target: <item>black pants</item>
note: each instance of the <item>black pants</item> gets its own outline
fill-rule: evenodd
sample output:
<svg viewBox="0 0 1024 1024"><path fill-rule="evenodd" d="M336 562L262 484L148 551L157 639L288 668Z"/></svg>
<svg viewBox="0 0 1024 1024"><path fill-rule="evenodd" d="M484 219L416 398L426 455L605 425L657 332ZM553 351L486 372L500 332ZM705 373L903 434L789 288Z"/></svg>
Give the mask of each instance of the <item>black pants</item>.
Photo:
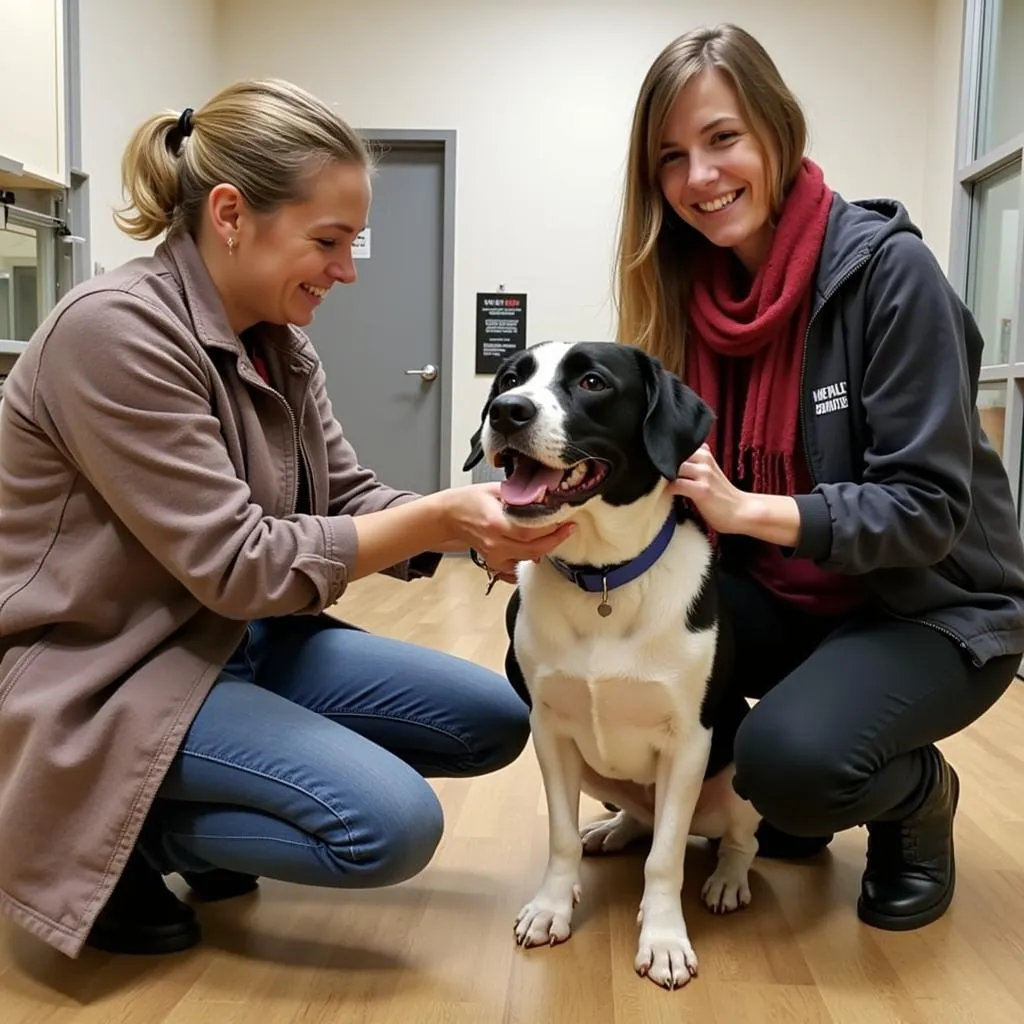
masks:
<svg viewBox="0 0 1024 1024"><path fill-rule="evenodd" d="M996 702L1013 680L1020 657L1007 655L977 668L953 641L934 629L868 612L840 620L812 616L779 600L749 579L723 572L721 584L723 612L731 617L734 653L733 689L716 714L713 761L721 762L731 743L736 764L735 788L776 828L795 836L824 836L869 822L902 819L923 801L931 777L924 748L970 725ZM505 668L511 684L529 701L510 646ZM509 604L506 623L511 638L519 594ZM759 699L750 709L744 697Z"/></svg>

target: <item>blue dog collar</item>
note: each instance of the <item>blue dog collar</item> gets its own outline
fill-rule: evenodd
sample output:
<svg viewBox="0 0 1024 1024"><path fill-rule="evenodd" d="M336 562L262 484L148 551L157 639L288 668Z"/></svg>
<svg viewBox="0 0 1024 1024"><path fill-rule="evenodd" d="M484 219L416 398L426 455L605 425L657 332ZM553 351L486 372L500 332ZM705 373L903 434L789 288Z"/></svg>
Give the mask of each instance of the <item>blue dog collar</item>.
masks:
<svg viewBox="0 0 1024 1024"><path fill-rule="evenodd" d="M586 592L602 594L602 601L597 610L604 618L611 613L611 606L607 603L608 592L637 579L652 567L665 551L674 533L677 523L676 511L673 507L658 533L648 546L634 558L628 561L607 566L592 566L571 564L552 556L547 556L550 563L569 581Z"/></svg>

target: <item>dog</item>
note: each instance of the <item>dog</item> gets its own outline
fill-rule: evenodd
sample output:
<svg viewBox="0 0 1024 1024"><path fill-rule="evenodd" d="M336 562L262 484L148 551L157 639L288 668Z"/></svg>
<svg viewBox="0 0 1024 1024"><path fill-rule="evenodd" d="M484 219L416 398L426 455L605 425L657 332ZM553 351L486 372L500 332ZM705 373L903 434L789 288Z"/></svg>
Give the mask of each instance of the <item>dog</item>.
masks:
<svg viewBox="0 0 1024 1024"><path fill-rule="evenodd" d="M562 942L570 936L573 910L581 898L581 854L618 851L637 838L650 836L634 966L637 973L671 990L682 986L697 975L698 964L682 910L684 855L689 834L718 840L717 866L701 890L706 907L725 913L750 904L748 874L757 850L758 813L733 790L732 745L728 736L713 751L714 711L728 684L732 651L718 604L714 553L706 532L683 502L668 489L681 463L704 443L715 420L711 408L655 358L630 345L603 342L543 342L506 358L496 372L464 467L467 471L484 458L507 473L500 489L506 513L514 522L548 527L571 518L577 529L551 556L519 565L512 649L528 693L533 741L543 780L549 818L549 855L540 888L514 920L515 940L524 947ZM580 792L619 810L579 828Z"/></svg>

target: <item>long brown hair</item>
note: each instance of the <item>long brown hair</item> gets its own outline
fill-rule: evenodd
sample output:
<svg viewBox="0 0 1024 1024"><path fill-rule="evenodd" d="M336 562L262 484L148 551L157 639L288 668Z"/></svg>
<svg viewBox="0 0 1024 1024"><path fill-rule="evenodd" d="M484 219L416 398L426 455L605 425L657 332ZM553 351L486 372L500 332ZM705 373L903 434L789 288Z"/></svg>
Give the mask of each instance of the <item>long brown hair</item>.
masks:
<svg viewBox="0 0 1024 1024"><path fill-rule="evenodd" d="M236 186L252 210L267 213L287 202L301 199L312 177L327 161L353 162L371 168L371 155L360 136L326 104L290 82L269 79L240 81L228 86L190 115L186 131L178 113L169 111L152 115L135 130L122 158L122 181L128 204L114 215L118 226L131 237L145 241L179 228L195 233L206 195L222 181Z"/></svg>
<svg viewBox="0 0 1024 1024"><path fill-rule="evenodd" d="M689 294L688 259L698 234L678 218L665 201L659 183L659 149L665 123L680 91L692 78L713 67L726 75L735 89L741 112L766 155L773 174L769 189L774 217L804 158L807 138L806 120L800 105L762 45L746 31L729 23L690 31L668 44L653 62L642 83L633 116L619 229L615 290L618 318L617 341L634 344L658 357L671 371L683 372Z"/></svg>

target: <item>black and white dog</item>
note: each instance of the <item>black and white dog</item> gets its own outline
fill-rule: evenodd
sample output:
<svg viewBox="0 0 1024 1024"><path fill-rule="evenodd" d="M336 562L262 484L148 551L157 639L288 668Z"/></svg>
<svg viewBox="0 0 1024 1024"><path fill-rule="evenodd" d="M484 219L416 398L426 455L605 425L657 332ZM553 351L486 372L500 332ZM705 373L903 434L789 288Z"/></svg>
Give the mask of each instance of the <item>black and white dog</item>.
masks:
<svg viewBox="0 0 1024 1024"><path fill-rule="evenodd" d="M510 357L497 371L465 469L485 458L507 472L501 490L508 515L519 522L547 526L571 518L578 527L551 557L519 565L513 650L529 695L533 741L543 778L549 815L549 858L540 888L514 922L520 945L553 944L569 938L574 907L580 898L580 854L617 851L634 839L650 834L635 970L669 989L685 984L698 971L681 904L686 843L689 834L719 839L717 867L703 887L702 900L714 911L731 911L750 902L748 873L757 848L758 813L733 791L731 737L712 756L713 712L728 680L731 648L720 627L713 552L704 532L667 488L682 462L704 442L714 420L710 409L660 363L638 349L616 343L543 343ZM623 810L579 828L580 791Z"/></svg>

